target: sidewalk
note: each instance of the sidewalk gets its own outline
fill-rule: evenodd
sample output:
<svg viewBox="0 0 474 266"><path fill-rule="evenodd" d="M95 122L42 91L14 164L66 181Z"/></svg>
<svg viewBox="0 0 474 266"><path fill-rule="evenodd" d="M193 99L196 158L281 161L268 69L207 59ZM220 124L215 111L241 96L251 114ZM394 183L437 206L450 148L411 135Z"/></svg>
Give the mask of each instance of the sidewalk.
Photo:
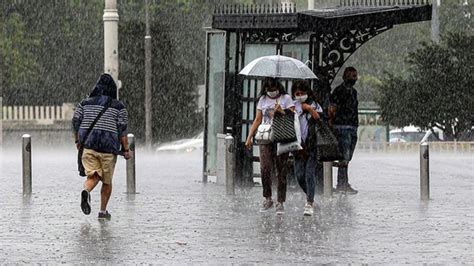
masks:
<svg viewBox="0 0 474 266"><path fill-rule="evenodd" d="M474 256L474 167L472 154L452 156L431 153L431 199L428 203L419 201L419 181L418 154L371 155L366 153L356 153L350 169L350 181L360 194L353 196L337 195L330 199L317 198L315 217L303 217L304 196L298 188L289 188L285 216L277 217L273 211L263 214L258 212L262 200L260 187L238 190L235 197L225 197L225 187L201 183L202 153L145 155L139 150L137 156L137 195L125 195L125 161L119 159L114 181L114 189L109 208L112 215L112 221L100 222L97 218L100 186L92 192L92 215L84 216L79 207L79 196L83 180L77 176L74 151L55 153L33 150L33 193L31 197L21 197L21 153L4 150L1 155L0 218L0 261L7 263L106 263L114 264L149 263L161 264L184 263L208 264L229 263L436 263L444 264L472 263Z"/></svg>

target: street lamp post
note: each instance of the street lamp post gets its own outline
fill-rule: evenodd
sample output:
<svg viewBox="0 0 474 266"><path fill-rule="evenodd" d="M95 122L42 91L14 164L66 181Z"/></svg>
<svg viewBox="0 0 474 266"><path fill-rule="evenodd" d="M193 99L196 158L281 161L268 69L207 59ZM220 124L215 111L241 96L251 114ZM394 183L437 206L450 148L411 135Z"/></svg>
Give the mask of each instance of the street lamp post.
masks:
<svg viewBox="0 0 474 266"><path fill-rule="evenodd" d="M121 83L118 79L119 66L118 47L118 27L119 17L117 7L116 0L105 0L105 6L103 18L104 26L104 72L110 73L116 82L119 90L121 87ZM117 92L117 98L119 93Z"/></svg>
<svg viewBox="0 0 474 266"><path fill-rule="evenodd" d="M146 25L145 46L145 140L147 149L151 149L152 139L152 100L151 102L152 94L152 86L151 81L152 67L151 60L152 56L151 41L149 19L149 10L148 0L145 0L146 7L145 8L146 15L145 20Z"/></svg>
<svg viewBox="0 0 474 266"><path fill-rule="evenodd" d="M431 30L431 37L433 42L439 43L440 38L439 33L439 12L440 0L432 0L432 11Z"/></svg>

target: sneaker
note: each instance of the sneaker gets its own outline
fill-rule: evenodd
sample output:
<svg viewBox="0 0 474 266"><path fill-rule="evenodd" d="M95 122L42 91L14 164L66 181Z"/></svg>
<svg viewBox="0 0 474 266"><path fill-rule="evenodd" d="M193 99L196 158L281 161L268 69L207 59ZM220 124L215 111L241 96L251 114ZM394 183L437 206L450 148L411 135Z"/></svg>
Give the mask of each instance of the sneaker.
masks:
<svg viewBox="0 0 474 266"><path fill-rule="evenodd" d="M276 214L279 215L283 215L284 213L284 208L283 203L278 202L276 205Z"/></svg>
<svg viewBox="0 0 474 266"><path fill-rule="evenodd" d="M349 194L357 194L358 192L358 190L353 189L350 185L349 183L346 188L346 193Z"/></svg>
<svg viewBox="0 0 474 266"><path fill-rule="evenodd" d="M348 184L349 185L341 186L337 186L336 191L336 192L340 193L349 194L357 194L358 192L358 191L354 189Z"/></svg>
<svg viewBox="0 0 474 266"><path fill-rule="evenodd" d="M269 210L273 205L273 201L270 199L265 199L263 203L263 207L260 210L260 212L265 212Z"/></svg>
<svg viewBox="0 0 474 266"><path fill-rule="evenodd" d="M103 212L99 212L98 217L98 219L105 219L110 220L111 218L111 216L109 212L107 211Z"/></svg>
<svg viewBox="0 0 474 266"><path fill-rule="evenodd" d="M313 203L309 202L308 201L305 205L304 210L304 216L312 216L314 212L313 205Z"/></svg>
<svg viewBox="0 0 474 266"><path fill-rule="evenodd" d="M85 215L89 215L91 213L90 198L90 194L87 190L83 190L81 193L81 208L83 212Z"/></svg>

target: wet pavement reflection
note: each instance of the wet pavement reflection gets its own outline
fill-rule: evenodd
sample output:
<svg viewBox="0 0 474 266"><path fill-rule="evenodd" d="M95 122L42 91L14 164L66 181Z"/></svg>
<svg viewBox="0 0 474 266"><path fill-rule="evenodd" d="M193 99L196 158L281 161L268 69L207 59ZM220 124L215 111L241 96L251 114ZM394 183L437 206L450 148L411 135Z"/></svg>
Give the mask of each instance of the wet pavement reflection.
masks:
<svg viewBox="0 0 474 266"><path fill-rule="evenodd" d="M113 218L109 221L97 219L100 187L92 192L92 214L86 217L79 209L79 196L83 180L76 175L74 151L44 153L33 157L33 195L22 196L20 154L14 151L2 151L2 180L5 185L0 187L0 235L2 239L0 246L0 261L8 263L115 263L119 264L142 263L284 263L437 263L444 264L474 262L474 183L472 154L454 155L433 154L431 166L432 198L429 202L419 201L419 175L417 154L389 155L357 154L351 169L351 182L360 192L355 197L336 194L331 198L316 197L315 215L311 217L302 216L305 198L298 187L289 187L284 216L277 216L274 209L264 213L258 212L262 202L261 187L238 189L233 197L225 197L225 187L210 183L206 185L200 183L202 162L200 152L184 154L142 154L137 164L137 194L125 194L125 161L119 161L114 179L114 188L109 208Z"/></svg>

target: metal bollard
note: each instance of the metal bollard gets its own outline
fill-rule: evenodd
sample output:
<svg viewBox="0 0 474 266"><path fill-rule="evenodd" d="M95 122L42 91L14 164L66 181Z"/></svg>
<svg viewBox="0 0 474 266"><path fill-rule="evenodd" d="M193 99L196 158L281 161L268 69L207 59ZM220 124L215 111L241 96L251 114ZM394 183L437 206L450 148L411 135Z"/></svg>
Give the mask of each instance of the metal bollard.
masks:
<svg viewBox="0 0 474 266"><path fill-rule="evenodd" d="M333 182L333 173L332 169L333 163L332 161L328 162L323 162L323 187L324 185L323 191L323 195L326 197L330 197L332 196Z"/></svg>
<svg viewBox="0 0 474 266"><path fill-rule="evenodd" d="M429 144L426 142L424 142L420 144L420 194L421 200L429 200L430 196L430 191L429 170Z"/></svg>
<svg viewBox="0 0 474 266"><path fill-rule="evenodd" d="M127 189L127 193L131 194L135 194L136 192L136 175L135 177L136 172L135 161L136 157L135 148L135 138L133 134L128 134L129 150L131 155L130 159L126 161L126 169Z"/></svg>
<svg viewBox="0 0 474 266"><path fill-rule="evenodd" d="M235 195L235 155L234 140L233 136L229 133L228 132L225 138L225 147L226 151L225 156L225 163L226 183L226 194L229 195Z"/></svg>
<svg viewBox="0 0 474 266"><path fill-rule="evenodd" d="M22 157L23 179L23 194L31 194L32 192L32 167L31 146L31 136L28 134L24 134L22 137Z"/></svg>

